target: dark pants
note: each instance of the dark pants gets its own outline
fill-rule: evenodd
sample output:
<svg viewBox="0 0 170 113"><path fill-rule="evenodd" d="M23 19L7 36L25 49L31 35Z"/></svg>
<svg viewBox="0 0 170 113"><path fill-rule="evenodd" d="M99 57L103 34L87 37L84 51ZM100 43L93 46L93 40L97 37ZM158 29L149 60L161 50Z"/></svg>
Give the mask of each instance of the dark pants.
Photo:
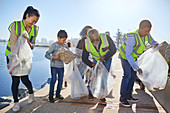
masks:
<svg viewBox="0 0 170 113"><path fill-rule="evenodd" d="M18 102L19 101L18 98L18 89L20 81L21 78L22 83L26 86L29 92L29 94L33 94L33 90L31 82L28 77L28 75L24 75L26 76L12 76L12 88L11 86L13 96L14 102Z"/></svg>
<svg viewBox="0 0 170 113"><path fill-rule="evenodd" d="M51 75L52 79L51 77L50 87L49 96L53 96L54 94L54 89L55 83L57 79L57 76L56 76L58 73L58 83L57 87L56 96L60 95L61 90L63 82L64 70L64 68L61 68L51 67Z"/></svg>
<svg viewBox="0 0 170 113"><path fill-rule="evenodd" d="M136 71L133 70L128 61L122 58L121 57L121 62L124 73L124 74L121 85L120 94L120 99L121 101L123 100L127 100L125 99L130 98L132 97L132 93L134 84L134 82L136 79Z"/></svg>
<svg viewBox="0 0 170 113"><path fill-rule="evenodd" d="M33 94L33 90L31 82L29 79L28 75L24 75L26 76L11 76L12 78L12 86L11 87L13 96L14 102L18 102L19 101L18 98L18 89L20 81L21 78L22 83L26 86L29 92L29 94ZM6 57L7 59L7 63L8 65L9 61L8 57Z"/></svg>

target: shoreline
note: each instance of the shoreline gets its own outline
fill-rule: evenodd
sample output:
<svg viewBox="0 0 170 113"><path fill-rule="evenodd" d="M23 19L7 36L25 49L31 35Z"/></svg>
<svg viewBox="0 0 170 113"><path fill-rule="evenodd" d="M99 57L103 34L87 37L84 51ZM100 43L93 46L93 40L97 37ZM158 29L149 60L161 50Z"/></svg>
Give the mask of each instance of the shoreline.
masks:
<svg viewBox="0 0 170 113"><path fill-rule="evenodd" d="M13 101L13 96L3 96L1 97L0 98L0 110L1 110L9 106ZM21 96L18 96L19 100L21 100L27 97L28 97L28 92L27 88L20 88L18 92L18 94ZM48 78L46 82L45 83L41 85L40 89L37 89L33 88L34 94L37 92L41 91L41 90L47 86L48 86L48 85L50 82L51 78Z"/></svg>

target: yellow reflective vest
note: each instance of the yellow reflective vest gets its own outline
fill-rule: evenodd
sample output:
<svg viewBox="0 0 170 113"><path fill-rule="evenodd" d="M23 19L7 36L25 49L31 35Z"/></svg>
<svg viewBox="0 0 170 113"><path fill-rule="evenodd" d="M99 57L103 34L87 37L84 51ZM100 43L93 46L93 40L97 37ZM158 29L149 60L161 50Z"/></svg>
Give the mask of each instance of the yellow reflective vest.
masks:
<svg viewBox="0 0 170 113"><path fill-rule="evenodd" d="M15 21L12 23L10 25L8 29L11 33L12 26L14 25L15 22L15 29L17 37L18 37L23 33L21 32L26 31L25 27L23 23L23 20L19 21ZM35 42L35 40L37 36L39 27L35 25L32 25L31 32L30 30L29 36L29 40L31 44L34 44ZM6 49L5 54L7 57L10 52L11 54L10 43L10 38L9 38Z"/></svg>
<svg viewBox="0 0 170 113"><path fill-rule="evenodd" d="M103 48L109 47L109 44L107 38L107 34L101 33L100 32L101 45L99 49L99 52L96 50L91 41L89 37L85 40L85 48L87 51L87 52L91 53L92 57L97 61L98 61L100 57L105 55L109 50L108 48L107 49L107 50L103 52L102 48Z"/></svg>
<svg viewBox="0 0 170 113"><path fill-rule="evenodd" d="M131 37L135 37L136 44L133 48L132 55L133 59L136 61L138 58L144 51L147 44L150 43L151 39L151 37L149 33L148 35L144 37L144 41L143 42L139 34L139 30L134 31L136 32L132 32L125 35L125 38ZM123 43L122 44L119 50L120 54L121 57L126 60L127 59L126 56L126 41Z"/></svg>

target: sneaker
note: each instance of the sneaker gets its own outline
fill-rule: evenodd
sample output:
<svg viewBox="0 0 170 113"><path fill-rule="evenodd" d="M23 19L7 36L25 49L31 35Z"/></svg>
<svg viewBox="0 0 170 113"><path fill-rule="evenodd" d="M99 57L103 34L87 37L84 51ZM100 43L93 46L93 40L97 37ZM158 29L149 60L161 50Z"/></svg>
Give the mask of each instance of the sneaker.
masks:
<svg viewBox="0 0 170 113"><path fill-rule="evenodd" d="M29 94L28 103L31 104L34 100L34 94Z"/></svg>
<svg viewBox="0 0 170 113"><path fill-rule="evenodd" d="M56 99L63 99L65 98L61 95L56 95Z"/></svg>
<svg viewBox="0 0 170 113"><path fill-rule="evenodd" d="M49 101L50 103L54 103L55 101L53 97L54 96L49 96Z"/></svg>
<svg viewBox="0 0 170 113"><path fill-rule="evenodd" d="M91 100L95 99L93 98L95 97L91 94L90 93L88 99Z"/></svg>
<svg viewBox="0 0 170 113"><path fill-rule="evenodd" d="M127 100L123 100L125 101L121 101L121 104L125 107L130 107L131 106Z"/></svg>
<svg viewBox="0 0 170 113"><path fill-rule="evenodd" d="M136 99L132 97L133 98L128 98L127 100L131 102L136 103L140 100L138 99Z"/></svg>
<svg viewBox="0 0 170 113"><path fill-rule="evenodd" d="M13 112L18 112L20 110L20 106L18 102L17 101L14 105L13 110L12 108Z"/></svg>

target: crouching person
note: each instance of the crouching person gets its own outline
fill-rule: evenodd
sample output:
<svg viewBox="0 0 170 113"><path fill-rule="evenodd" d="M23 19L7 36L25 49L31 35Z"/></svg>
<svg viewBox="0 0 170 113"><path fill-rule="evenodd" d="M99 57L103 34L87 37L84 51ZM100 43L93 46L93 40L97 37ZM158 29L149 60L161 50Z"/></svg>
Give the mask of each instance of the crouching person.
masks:
<svg viewBox="0 0 170 113"><path fill-rule="evenodd" d="M61 90L63 81L64 71L64 65L63 61L61 61L59 56L57 55L56 54L61 47L65 47L68 48L67 43L66 45L67 34L65 30L60 30L57 35L58 39L58 41L52 44L49 49L46 53L45 57L51 61L51 65L50 63L51 69L51 80L50 84L49 97L49 101L52 103L56 102L55 101L54 97L53 99L54 93L54 89L55 83L57 79L57 73L58 75L58 83L56 93L56 99L64 99L62 95L60 95Z"/></svg>
<svg viewBox="0 0 170 113"><path fill-rule="evenodd" d="M92 68L93 67L94 67L97 62L98 61L100 60L109 72L112 60L112 56L116 53L116 49L115 45L113 41L110 37L109 35L102 33L99 34L97 30L95 29L90 29L92 30L88 31L88 37L85 41L84 49L83 50L82 59L84 63L88 65L88 66ZM94 98L89 88L89 99L93 99ZM89 58L89 54L91 54L93 58L93 62L92 62L87 58ZM100 99L102 103L105 103L105 98L101 98L103 99Z"/></svg>

